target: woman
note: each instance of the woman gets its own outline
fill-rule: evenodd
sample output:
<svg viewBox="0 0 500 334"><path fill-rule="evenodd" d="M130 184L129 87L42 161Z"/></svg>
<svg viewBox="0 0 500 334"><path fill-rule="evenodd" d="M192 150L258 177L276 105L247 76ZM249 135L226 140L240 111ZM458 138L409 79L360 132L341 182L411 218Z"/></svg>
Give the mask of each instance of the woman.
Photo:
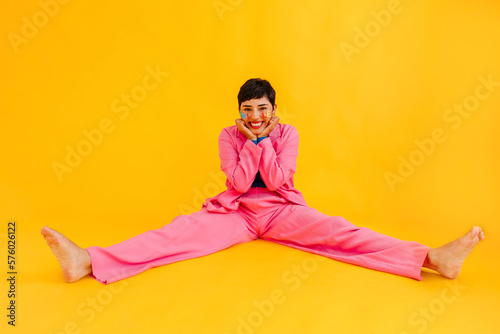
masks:
<svg viewBox="0 0 500 334"><path fill-rule="evenodd" d="M357 227L340 217L330 217L308 206L300 192L294 188L293 180L298 152L298 132L293 126L279 123L279 119L276 115L275 92L268 81L260 79L250 79L240 89L238 96L240 116L235 125L223 129L218 139L221 168L227 178L227 190L205 201L200 211L174 218L172 222L159 229L145 232L119 243L105 248L94 246L83 249L58 232L44 225L41 232L61 266L66 282L74 282L88 274L105 285L132 276L150 268L210 254L237 244L261 238L337 260L381 271L421 280L421 267L429 268L450 279L456 278L466 257L485 236L480 227L474 226L465 236L437 248L432 248L413 241L404 241L380 234L364 227Z"/></svg>

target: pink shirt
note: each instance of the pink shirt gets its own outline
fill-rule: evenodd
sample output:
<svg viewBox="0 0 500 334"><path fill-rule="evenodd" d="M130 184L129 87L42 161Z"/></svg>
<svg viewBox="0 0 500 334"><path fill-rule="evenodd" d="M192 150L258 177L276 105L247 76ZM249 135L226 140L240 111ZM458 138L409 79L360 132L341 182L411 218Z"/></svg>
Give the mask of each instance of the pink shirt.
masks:
<svg viewBox="0 0 500 334"><path fill-rule="evenodd" d="M213 197L206 199L202 207L211 212L227 213L239 209L239 197L250 189L258 170L268 190L274 191L291 203L307 206L303 195L293 185L293 175L296 170L296 163L298 152L298 143L299 139L298 132L292 125L278 123L268 136L257 145L243 135L235 125L223 129L218 137L219 153L221 161L221 170L226 174L226 190Z"/></svg>

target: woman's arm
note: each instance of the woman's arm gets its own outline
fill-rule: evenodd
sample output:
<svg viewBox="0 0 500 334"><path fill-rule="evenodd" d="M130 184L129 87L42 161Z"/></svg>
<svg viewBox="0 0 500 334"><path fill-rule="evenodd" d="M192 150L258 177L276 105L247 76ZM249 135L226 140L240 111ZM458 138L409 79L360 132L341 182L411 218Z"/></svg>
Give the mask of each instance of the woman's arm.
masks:
<svg viewBox="0 0 500 334"><path fill-rule="evenodd" d="M251 186L259 169L259 165L263 149L255 144L249 139L247 139L240 153L238 154L235 141L227 131L225 128L219 135L218 143L219 149L219 154L221 161L221 169L225 174L230 183L236 191L243 193L247 192Z"/></svg>
<svg viewBox="0 0 500 334"><path fill-rule="evenodd" d="M269 138L261 141L258 146L262 148L262 153L259 166L260 175L269 190L273 191L279 188L289 180L296 171L296 162L298 154L298 146L299 138L297 130L293 127L289 127L287 133L283 134L284 145L277 154Z"/></svg>

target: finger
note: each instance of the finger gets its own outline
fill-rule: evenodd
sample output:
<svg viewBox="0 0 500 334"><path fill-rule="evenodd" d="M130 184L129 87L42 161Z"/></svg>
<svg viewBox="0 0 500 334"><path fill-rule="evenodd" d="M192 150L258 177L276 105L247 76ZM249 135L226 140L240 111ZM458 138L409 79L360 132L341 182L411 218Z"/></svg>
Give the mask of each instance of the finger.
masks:
<svg viewBox="0 0 500 334"><path fill-rule="evenodd" d="M236 122L237 127L242 130L246 128L245 124L244 123L241 119L237 119Z"/></svg>

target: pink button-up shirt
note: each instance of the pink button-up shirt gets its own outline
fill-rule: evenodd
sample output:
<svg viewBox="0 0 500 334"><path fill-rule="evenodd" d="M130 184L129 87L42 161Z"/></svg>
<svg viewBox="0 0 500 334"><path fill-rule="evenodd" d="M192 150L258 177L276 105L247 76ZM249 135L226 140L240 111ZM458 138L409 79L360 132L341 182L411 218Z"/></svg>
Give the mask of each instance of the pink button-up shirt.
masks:
<svg viewBox="0 0 500 334"><path fill-rule="evenodd" d="M304 198L300 191L294 188L293 175L296 170L296 163L298 152L298 143L299 139L298 132L292 125L279 123L268 135L268 139L261 140L257 145L243 135L235 125L223 129L218 137L219 153L221 161L221 170L226 174L226 190L213 197L206 199L202 207L211 212L227 213L239 209L239 197L250 189L258 170L262 179L268 189L277 193L291 203L307 206Z"/></svg>

